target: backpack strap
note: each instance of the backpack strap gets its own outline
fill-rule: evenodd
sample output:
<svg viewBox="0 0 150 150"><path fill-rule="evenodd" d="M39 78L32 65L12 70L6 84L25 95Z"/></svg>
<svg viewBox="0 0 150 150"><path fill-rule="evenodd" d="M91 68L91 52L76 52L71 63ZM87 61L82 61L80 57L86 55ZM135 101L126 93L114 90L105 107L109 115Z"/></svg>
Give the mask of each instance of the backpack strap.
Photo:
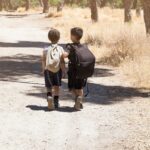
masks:
<svg viewBox="0 0 150 150"><path fill-rule="evenodd" d="M52 55L52 51L54 51L56 49L58 52L57 46L54 46L51 50L49 47L49 54L51 58L52 59L53 59Z"/></svg>
<svg viewBox="0 0 150 150"><path fill-rule="evenodd" d="M69 51L69 55L70 53L74 55L75 55L75 59L72 61L69 60L69 63L75 65L77 64L77 59L76 52L75 54L76 48L72 45L74 44L70 44L70 43L66 45L66 49Z"/></svg>
<svg viewBox="0 0 150 150"><path fill-rule="evenodd" d="M90 92L89 87L88 79L85 80L86 84L85 82L86 92L87 93L83 96L86 97L88 96Z"/></svg>

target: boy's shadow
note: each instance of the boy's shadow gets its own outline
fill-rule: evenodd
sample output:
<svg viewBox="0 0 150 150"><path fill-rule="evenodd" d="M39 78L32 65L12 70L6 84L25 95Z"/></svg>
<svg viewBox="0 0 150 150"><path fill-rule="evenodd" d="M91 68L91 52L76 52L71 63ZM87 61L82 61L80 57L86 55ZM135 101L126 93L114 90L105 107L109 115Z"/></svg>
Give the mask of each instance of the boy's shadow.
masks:
<svg viewBox="0 0 150 150"><path fill-rule="evenodd" d="M57 111L62 112L70 113L75 112L77 112L77 109L76 111L74 107L64 106L59 108L58 107Z"/></svg>
<svg viewBox="0 0 150 150"><path fill-rule="evenodd" d="M29 105L27 105L26 108L28 108L34 111L41 111L50 112L50 110L45 106ZM73 108L75 107L64 106L62 107L61 107L55 110L56 111L67 113L70 113L75 112L77 111Z"/></svg>

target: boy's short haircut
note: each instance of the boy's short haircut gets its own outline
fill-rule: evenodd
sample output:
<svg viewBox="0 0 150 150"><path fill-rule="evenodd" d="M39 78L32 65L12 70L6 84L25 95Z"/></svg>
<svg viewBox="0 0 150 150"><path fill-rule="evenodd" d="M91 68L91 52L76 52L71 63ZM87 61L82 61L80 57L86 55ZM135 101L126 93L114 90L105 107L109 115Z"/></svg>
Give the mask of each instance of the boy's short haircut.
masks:
<svg viewBox="0 0 150 150"><path fill-rule="evenodd" d="M72 28L71 31L71 35L75 36L77 39L78 40L80 40L82 38L83 34L83 29L79 27L74 27L76 28Z"/></svg>
<svg viewBox="0 0 150 150"><path fill-rule="evenodd" d="M56 29L51 29L48 34L48 37L51 42L55 44L56 43L59 41L60 37L60 32Z"/></svg>

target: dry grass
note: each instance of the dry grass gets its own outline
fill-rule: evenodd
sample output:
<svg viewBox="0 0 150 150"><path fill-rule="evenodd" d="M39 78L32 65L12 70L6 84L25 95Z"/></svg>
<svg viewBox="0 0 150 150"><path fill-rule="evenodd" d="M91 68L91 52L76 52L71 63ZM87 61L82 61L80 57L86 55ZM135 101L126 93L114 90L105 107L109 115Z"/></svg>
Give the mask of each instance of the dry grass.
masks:
<svg viewBox="0 0 150 150"><path fill-rule="evenodd" d="M17 12L21 13L19 12L25 12L26 11L24 7L19 7L18 9L17 7Z"/></svg>
<svg viewBox="0 0 150 150"><path fill-rule="evenodd" d="M150 73L149 69L150 63L150 52L149 48L150 46L147 41L145 34L145 28L143 18L137 18L134 12L133 17L133 23L127 24L122 23L124 19L123 16L123 10L113 10L109 8L106 8L99 10L99 18L100 18L98 23L92 23L90 19L90 10L86 9L74 8L73 10L69 8L65 8L61 17L57 18L57 23L55 20L51 20L52 26L58 28L62 34L63 40L69 41L70 33L70 29L75 26L78 26L83 28L85 32L84 37L82 42L88 43L92 51L95 55L97 59L97 62L104 64L115 66L120 66L121 69L133 83L137 86L150 87ZM54 17L54 15L51 16Z"/></svg>
<svg viewBox="0 0 150 150"><path fill-rule="evenodd" d="M20 13L26 13L24 12L28 13L26 12L31 13L42 12L42 7L34 7L30 8L27 12L25 8L26 7L18 7L16 11L17 14L17 12Z"/></svg>
<svg viewBox="0 0 150 150"><path fill-rule="evenodd" d="M126 59L122 64L120 67L120 70L124 73L125 73L128 80L130 80L130 82L134 83L135 87L136 86L147 88L150 88L150 69L149 71L150 65L150 39L146 39L148 40L142 41L144 42L140 44L142 45L139 45L137 50L132 60L130 59Z"/></svg>
<svg viewBox="0 0 150 150"><path fill-rule="evenodd" d="M63 16L62 12L49 12L47 16L45 17L48 18L53 18L62 17Z"/></svg>

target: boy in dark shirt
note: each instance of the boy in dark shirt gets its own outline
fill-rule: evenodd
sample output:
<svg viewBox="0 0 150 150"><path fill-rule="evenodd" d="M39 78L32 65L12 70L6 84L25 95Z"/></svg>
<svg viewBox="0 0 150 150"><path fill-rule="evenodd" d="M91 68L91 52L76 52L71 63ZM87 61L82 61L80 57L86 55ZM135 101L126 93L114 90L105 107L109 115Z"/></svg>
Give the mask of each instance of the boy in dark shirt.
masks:
<svg viewBox="0 0 150 150"><path fill-rule="evenodd" d="M68 87L71 92L75 95L75 104L74 106L76 110L81 110L83 107L82 102L83 104L83 87L85 86L86 80L86 79L77 78L75 65L76 63L76 57L74 51L76 50L73 47L75 46L77 48L82 45L81 44L80 41L83 35L83 30L81 28L77 27L76 28L72 28L71 31L71 39L73 43L68 45L67 47L68 53L66 56L67 56L69 60L68 71Z"/></svg>

